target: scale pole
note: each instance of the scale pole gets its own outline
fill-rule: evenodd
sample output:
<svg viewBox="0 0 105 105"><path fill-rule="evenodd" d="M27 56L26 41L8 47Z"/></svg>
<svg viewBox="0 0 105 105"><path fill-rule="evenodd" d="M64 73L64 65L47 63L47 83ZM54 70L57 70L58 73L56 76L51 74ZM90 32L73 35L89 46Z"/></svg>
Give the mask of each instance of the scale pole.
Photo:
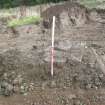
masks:
<svg viewBox="0 0 105 105"><path fill-rule="evenodd" d="M55 16L53 16L52 31L52 41L51 54L51 75L53 78L54 72L54 40L55 28Z"/></svg>

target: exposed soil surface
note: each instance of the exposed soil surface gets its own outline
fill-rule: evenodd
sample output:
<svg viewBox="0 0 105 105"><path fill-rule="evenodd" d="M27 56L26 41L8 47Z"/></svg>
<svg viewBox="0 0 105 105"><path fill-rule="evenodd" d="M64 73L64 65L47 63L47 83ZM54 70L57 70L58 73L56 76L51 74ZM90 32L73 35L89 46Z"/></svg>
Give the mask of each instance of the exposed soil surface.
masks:
<svg viewBox="0 0 105 105"><path fill-rule="evenodd" d="M95 9L89 10L83 6L76 4L65 3L65 4L53 6L42 13L42 16L45 20L38 25L34 24L16 27L13 29L6 27L6 21L3 19L0 20L0 95L1 93L0 102L1 105L105 105L105 75L102 71L102 68L96 56L91 49L95 49L96 53L100 58L102 64L105 65L105 14L105 10L99 10ZM55 60L54 67L54 77L52 78L50 74L51 48L51 24L53 15L57 16L56 17L56 21L55 44L55 49L54 56Z"/></svg>

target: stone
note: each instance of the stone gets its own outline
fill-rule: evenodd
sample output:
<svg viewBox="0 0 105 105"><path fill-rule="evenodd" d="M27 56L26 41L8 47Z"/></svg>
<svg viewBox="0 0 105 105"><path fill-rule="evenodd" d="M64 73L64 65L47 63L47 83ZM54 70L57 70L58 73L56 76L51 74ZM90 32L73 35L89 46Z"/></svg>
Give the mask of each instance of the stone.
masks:
<svg viewBox="0 0 105 105"><path fill-rule="evenodd" d="M34 90L34 83L30 83L29 87L29 91L30 91Z"/></svg>
<svg viewBox="0 0 105 105"><path fill-rule="evenodd" d="M55 81L51 81L50 87L52 88L56 87L56 82Z"/></svg>
<svg viewBox="0 0 105 105"><path fill-rule="evenodd" d="M64 41L59 41L58 44L55 44L55 47L60 50L67 51L71 49L73 43L71 42L73 41L66 40Z"/></svg>
<svg viewBox="0 0 105 105"><path fill-rule="evenodd" d="M13 85L20 85L22 83L23 79L20 74L19 76L18 74L18 77L13 80Z"/></svg>
<svg viewBox="0 0 105 105"><path fill-rule="evenodd" d="M9 95L13 94L13 85L10 84L6 82L2 82L4 83L1 83L1 89L2 95L7 96L11 96Z"/></svg>
<svg viewBox="0 0 105 105"><path fill-rule="evenodd" d="M19 93L20 91L20 87L18 86L14 86L13 89L14 93Z"/></svg>

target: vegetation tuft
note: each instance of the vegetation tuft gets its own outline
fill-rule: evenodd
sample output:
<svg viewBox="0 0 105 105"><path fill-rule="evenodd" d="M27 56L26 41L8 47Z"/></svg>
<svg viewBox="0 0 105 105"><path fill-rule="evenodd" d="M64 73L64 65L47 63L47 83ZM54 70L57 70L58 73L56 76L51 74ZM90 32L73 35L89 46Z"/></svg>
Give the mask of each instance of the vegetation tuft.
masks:
<svg viewBox="0 0 105 105"><path fill-rule="evenodd" d="M93 8L102 7L100 8L104 7L105 9L105 0L79 0L79 2L89 8Z"/></svg>
<svg viewBox="0 0 105 105"><path fill-rule="evenodd" d="M14 27L23 25L32 24L36 24L40 23L41 19L42 20L40 16L29 16L31 17L26 17L18 19L14 19L8 22L8 26L10 27Z"/></svg>

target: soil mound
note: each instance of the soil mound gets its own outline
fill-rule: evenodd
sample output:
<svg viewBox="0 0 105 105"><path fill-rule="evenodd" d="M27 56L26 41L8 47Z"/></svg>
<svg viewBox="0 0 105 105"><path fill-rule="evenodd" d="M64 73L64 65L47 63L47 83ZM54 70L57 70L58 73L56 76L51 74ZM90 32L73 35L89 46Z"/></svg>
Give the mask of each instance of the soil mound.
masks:
<svg viewBox="0 0 105 105"><path fill-rule="evenodd" d="M41 14L44 19L44 25L45 23L45 22L49 22L49 24L47 25L52 26L50 25L52 21L52 17L55 16L56 16L57 20L58 26L63 24L62 23L63 22L64 22L63 25L65 25L67 22L65 24L65 20L69 21L68 22L68 26L73 25L75 25L76 26L85 24L88 20L88 12L87 8L86 8L83 6L77 3L66 2L65 4L56 5L51 7L46 10Z"/></svg>
<svg viewBox="0 0 105 105"><path fill-rule="evenodd" d="M93 21L95 22L99 22L104 23L105 21L105 14L104 16L105 11L104 9L100 9L92 8L94 9L89 9L82 5L74 2L66 2L66 3L53 6L50 7L43 12L42 13L41 15L44 19L43 24L46 28L50 28L51 27L52 19L53 16L56 16L56 20L57 28L61 28L61 30L63 26L63 29L69 28L70 26L70 28L74 26L79 27L84 26L84 25L89 23Z"/></svg>

